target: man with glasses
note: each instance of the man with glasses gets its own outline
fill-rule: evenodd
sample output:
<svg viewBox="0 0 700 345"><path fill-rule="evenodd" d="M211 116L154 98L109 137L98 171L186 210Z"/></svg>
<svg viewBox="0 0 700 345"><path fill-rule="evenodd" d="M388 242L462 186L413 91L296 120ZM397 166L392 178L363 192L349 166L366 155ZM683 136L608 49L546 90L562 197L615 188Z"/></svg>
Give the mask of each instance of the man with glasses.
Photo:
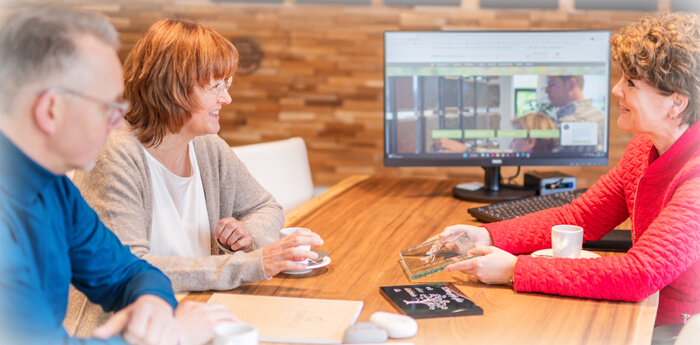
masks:
<svg viewBox="0 0 700 345"><path fill-rule="evenodd" d="M122 119L130 105L121 99L124 91L121 63L115 51L118 45L117 33L106 18L94 13L45 6L19 12L8 18L0 30L0 160L0 326L0 344L130 343L135 344L201 344L211 339L213 321L236 319L226 310L188 305L173 312L177 305L170 282L162 272L132 255L104 225L64 174L71 169L88 169L93 166L98 152L112 130L122 127ZM70 282L106 310L120 310L92 335L95 339L71 339L61 325L65 316Z"/></svg>
<svg viewBox="0 0 700 345"><path fill-rule="evenodd" d="M605 123L606 117L601 111L593 106L591 99L585 99L583 93L584 79L582 75L554 76L547 76L547 85L545 89L551 104L558 108L556 112L557 121L562 131L570 130L579 132L579 135L590 128L594 128L591 134L596 141L596 145L567 145L564 140L558 150L560 152L582 152L587 153L604 151L605 139ZM587 127L580 123L588 123Z"/></svg>
<svg viewBox="0 0 700 345"><path fill-rule="evenodd" d="M84 98L84 99L92 101L103 105L107 108L109 108L107 116L109 127L120 126L122 119L130 107L128 101L123 100L107 101L101 100L78 91L67 88L56 87L56 88L47 89L45 92L49 92L57 94L62 93Z"/></svg>

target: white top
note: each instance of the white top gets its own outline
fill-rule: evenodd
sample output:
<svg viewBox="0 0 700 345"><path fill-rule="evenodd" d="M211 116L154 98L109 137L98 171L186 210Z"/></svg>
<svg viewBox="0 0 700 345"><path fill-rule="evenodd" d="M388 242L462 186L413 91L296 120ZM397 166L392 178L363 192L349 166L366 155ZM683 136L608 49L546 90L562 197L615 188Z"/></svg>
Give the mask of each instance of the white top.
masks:
<svg viewBox="0 0 700 345"><path fill-rule="evenodd" d="M211 239L204 190L194 149L191 141L188 146L192 175L188 177L181 177L174 174L159 162L144 149L152 181L153 197L153 220L151 228L150 245L150 252L155 255L162 256L193 257L205 257L211 255L210 241Z"/></svg>

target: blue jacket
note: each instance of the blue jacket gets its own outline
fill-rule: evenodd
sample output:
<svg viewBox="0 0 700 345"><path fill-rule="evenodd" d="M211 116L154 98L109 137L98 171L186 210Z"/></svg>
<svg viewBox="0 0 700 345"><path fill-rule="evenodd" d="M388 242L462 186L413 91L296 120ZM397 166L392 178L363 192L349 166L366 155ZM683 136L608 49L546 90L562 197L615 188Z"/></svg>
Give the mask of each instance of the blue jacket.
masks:
<svg viewBox="0 0 700 345"><path fill-rule="evenodd" d="M116 311L130 304L143 294L159 295L175 308L177 303L169 280L163 273L146 262L135 257L101 221L84 200L77 189L67 177L54 175L29 158L0 132L0 344L124 344L123 339L91 340L70 338L62 326L66 310L70 283L107 311Z"/></svg>

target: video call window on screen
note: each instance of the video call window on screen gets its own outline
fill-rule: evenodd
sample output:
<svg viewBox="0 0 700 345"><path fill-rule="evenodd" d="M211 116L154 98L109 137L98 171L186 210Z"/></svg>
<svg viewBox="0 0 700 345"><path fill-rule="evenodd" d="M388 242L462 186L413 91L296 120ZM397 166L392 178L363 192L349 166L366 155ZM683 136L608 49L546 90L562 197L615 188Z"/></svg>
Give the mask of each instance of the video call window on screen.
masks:
<svg viewBox="0 0 700 345"><path fill-rule="evenodd" d="M609 109L609 31L521 31L517 32L385 32L385 164L389 166L421 165L607 165Z"/></svg>

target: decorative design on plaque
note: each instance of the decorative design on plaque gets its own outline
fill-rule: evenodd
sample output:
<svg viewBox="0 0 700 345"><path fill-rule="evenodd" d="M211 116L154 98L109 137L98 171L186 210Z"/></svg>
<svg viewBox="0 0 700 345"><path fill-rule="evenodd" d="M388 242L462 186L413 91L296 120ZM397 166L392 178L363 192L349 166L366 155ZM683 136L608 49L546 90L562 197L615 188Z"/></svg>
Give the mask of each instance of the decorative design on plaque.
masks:
<svg viewBox="0 0 700 345"><path fill-rule="evenodd" d="M428 252L426 252L425 256L419 259L422 261L426 264L430 264L430 263L434 262L436 253L437 253L442 246L442 244L440 243L435 243Z"/></svg>
<svg viewBox="0 0 700 345"><path fill-rule="evenodd" d="M453 283L433 283L429 284L394 286L381 287L380 290L385 297L396 307L406 314L416 319L440 317L448 317L470 315L479 315L483 314L483 310L462 293Z"/></svg>
<svg viewBox="0 0 700 345"><path fill-rule="evenodd" d="M411 247L400 252L401 259L411 279L416 279L440 272L448 265L457 262L475 257L474 255L469 255L468 251L476 246L465 232L446 239L436 239L425 242L416 246Z"/></svg>
<svg viewBox="0 0 700 345"><path fill-rule="evenodd" d="M410 301L406 300L402 301L407 305L416 304L423 304L428 306L429 310L433 310L437 308L445 310L448 309L446 305L450 302L445 298L447 297L442 295L436 294L431 294L429 295L421 294L417 300L412 300Z"/></svg>

